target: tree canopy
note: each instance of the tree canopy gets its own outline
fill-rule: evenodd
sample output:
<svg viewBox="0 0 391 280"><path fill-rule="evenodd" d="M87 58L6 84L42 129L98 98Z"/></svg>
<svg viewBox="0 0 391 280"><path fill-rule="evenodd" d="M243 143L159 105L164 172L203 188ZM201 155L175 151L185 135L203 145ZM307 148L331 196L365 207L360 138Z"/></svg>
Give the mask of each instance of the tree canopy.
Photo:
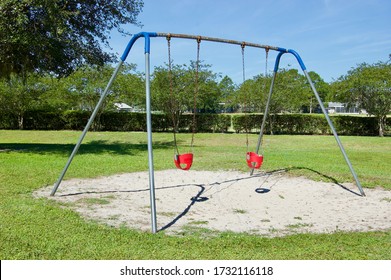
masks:
<svg viewBox="0 0 391 280"><path fill-rule="evenodd" d="M68 75L79 66L83 64L96 65L102 65L113 60L112 56L103 49L102 45L108 46L109 30L116 29L122 33L126 33L120 26L124 24L141 24L136 20L143 7L143 0L123 0L119 1L101 0L2 0L0 4L0 77L9 78L12 72L22 77L31 72L50 73L60 76Z"/></svg>
<svg viewBox="0 0 391 280"><path fill-rule="evenodd" d="M335 97L341 101L356 105L361 108L366 110L368 114L376 116L378 119L379 133L380 137L384 135L385 124L387 115L391 110L391 66L390 61L386 62L380 62L372 64L363 63L352 69L346 75L339 78L337 82L333 85Z"/></svg>

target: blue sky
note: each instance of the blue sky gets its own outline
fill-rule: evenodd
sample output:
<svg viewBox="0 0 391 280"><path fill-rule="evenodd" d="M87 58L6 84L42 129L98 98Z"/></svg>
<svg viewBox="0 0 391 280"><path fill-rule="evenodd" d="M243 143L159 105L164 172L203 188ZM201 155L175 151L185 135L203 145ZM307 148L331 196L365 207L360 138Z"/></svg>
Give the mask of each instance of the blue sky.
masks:
<svg viewBox="0 0 391 280"><path fill-rule="evenodd" d="M145 0L143 11L138 20L143 24L142 28L132 25L124 27L127 31L134 34L143 31L200 35L244 41L293 49L300 54L308 70L317 72L328 83L347 73L348 70L362 62L371 63L386 61L391 53L391 1L385 0L234 0ZM229 76L237 83L242 82L241 47L204 41L201 44L200 58L204 63L211 64L214 72ZM190 60L196 60L196 42L192 40L172 39L172 58L176 64L188 64ZM262 49L246 48L246 79L265 72L265 53ZM165 38L151 38L151 68L167 62L167 43ZM138 40L128 57L127 62L138 64L140 72L144 70L144 40ZM113 31L109 42L114 51L121 55L130 37L122 37ZM284 55L280 65L285 68L298 68L297 63L291 55ZM268 62L268 72L272 71L276 52L270 51Z"/></svg>

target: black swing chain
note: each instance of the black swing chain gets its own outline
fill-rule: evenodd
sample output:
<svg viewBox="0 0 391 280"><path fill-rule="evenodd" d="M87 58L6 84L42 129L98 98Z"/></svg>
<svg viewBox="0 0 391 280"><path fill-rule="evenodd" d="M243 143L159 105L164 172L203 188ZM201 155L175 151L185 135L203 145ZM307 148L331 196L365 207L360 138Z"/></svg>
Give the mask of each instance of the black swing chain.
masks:
<svg viewBox="0 0 391 280"><path fill-rule="evenodd" d="M265 72L264 79L263 90L267 96L267 85L268 67L268 58L269 50L271 50L267 47L266 49L265 47ZM260 145L261 151L262 149L261 154L263 154L263 137L262 137ZM266 117L268 116L263 116Z"/></svg>
<svg viewBox="0 0 391 280"><path fill-rule="evenodd" d="M170 90L170 105L169 112L170 112L173 124L174 144L174 151L175 151L177 155L179 155L179 151L177 143L176 134L176 133L178 126L178 122L176 121L175 114L176 107L174 103L173 88L173 77L172 70L171 51L171 47L170 43L171 37L169 33L166 38L167 39L168 49L168 66L169 70L168 72L169 76Z"/></svg>
<svg viewBox="0 0 391 280"><path fill-rule="evenodd" d="M249 150L249 138L248 133L249 135L248 120L248 106L247 102L248 98L248 91L244 96L244 105L243 110L245 114L245 125L246 137L246 141L247 153ZM246 80L245 71L245 49L246 43L242 42L241 46L242 56L242 64L243 80L243 84L244 84ZM266 55L265 62L265 75L264 79L263 90L266 91L268 65L268 58L269 48L265 48L265 57ZM262 144L261 147L263 146Z"/></svg>
<svg viewBox="0 0 391 280"><path fill-rule="evenodd" d="M247 91L244 95L244 102L243 111L245 115L245 124L246 142L246 146L247 152L249 151L249 147L248 124L248 118L247 109L248 111L247 104L248 94ZM242 60L242 67L243 81L242 85L244 86L246 78L245 75L245 46L246 46L245 42L242 42L241 46Z"/></svg>
<svg viewBox="0 0 391 280"><path fill-rule="evenodd" d="M174 148L177 155L179 155L179 149L177 144L176 133L178 126L179 120L176 120L175 113L176 108L174 103L173 88L173 76L172 72L171 49L171 45L170 43L171 37L169 33L166 38L168 46L168 61L169 59L168 65L169 71L170 93L170 108L173 125L174 139ZM194 137L196 130L196 119L197 103L197 99L199 87L199 61L201 37L197 37L197 56L196 65L195 86L193 98L193 111L192 132L191 147L193 150L194 144Z"/></svg>
<svg viewBox="0 0 391 280"><path fill-rule="evenodd" d="M196 65L195 86L193 98L193 117L192 134L191 145L192 151L194 148L194 141L196 129L196 118L197 104L197 100L199 88L199 72L200 52L200 48L201 38L200 35L197 39L197 52Z"/></svg>

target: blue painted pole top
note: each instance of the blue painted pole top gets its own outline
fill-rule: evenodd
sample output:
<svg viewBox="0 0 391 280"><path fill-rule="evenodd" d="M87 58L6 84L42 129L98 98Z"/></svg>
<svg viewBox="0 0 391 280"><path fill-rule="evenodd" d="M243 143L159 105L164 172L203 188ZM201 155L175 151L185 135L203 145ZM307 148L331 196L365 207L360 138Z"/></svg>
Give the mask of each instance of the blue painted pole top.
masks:
<svg viewBox="0 0 391 280"><path fill-rule="evenodd" d="M144 37L145 39L145 53L150 53L150 37L157 37L157 33L153 32L141 32L134 35L133 36L130 40L121 58L122 61L125 61L130 51L130 50L134 44L139 38Z"/></svg>

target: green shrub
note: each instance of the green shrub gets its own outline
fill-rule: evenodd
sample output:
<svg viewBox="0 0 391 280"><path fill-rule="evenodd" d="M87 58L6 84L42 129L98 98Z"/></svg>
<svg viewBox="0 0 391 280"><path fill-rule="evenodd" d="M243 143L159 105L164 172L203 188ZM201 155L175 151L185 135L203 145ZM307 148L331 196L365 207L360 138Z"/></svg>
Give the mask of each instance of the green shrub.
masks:
<svg viewBox="0 0 391 280"><path fill-rule="evenodd" d="M25 113L24 117L24 121L23 128L27 130L60 130L64 128L64 121L61 115L61 112L42 110L30 110Z"/></svg>
<svg viewBox="0 0 391 280"><path fill-rule="evenodd" d="M294 135L317 134L332 134L329 126L323 114L272 114L268 116L265 128L265 134L290 134ZM24 129L29 130L83 130L91 115L91 112L85 111L64 111L30 110L25 113L24 120ZM222 132L227 132L231 126L236 133L247 132L259 132L263 118L263 114L196 114L196 132L205 132L209 133ZM146 131L146 113L122 112L104 112L97 115L92 128L93 130L108 131ZM339 115L332 115L330 117L339 135L347 135L374 136L378 135L378 123L375 117ZM152 129L156 132L164 132L173 130L173 126L172 119L166 115L157 113L152 115ZM16 114L0 113L0 129L18 129L18 118ZM178 131L181 132L192 132L193 114L185 114L180 117ZM391 130L391 117L386 120L386 133Z"/></svg>
<svg viewBox="0 0 391 280"><path fill-rule="evenodd" d="M196 116L197 132L227 132L231 124L230 116L226 115L212 114L197 114Z"/></svg>
<svg viewBox="0 0 391 280"><path fill-rule="evenodd" d="M214 131L212 132L219 132L223 133L228 131L228 130L231 125L231 116L229 115L221 114L217 114L219 115L215 115L217 119L214 125Z"/></svg>
<svg viewBox="0 0 391 280"><path fill-rule="evenodd" d="M294 134L298 135L313 134L329 134L328 124L323 115L309 114L282 114L278 115L271 116L272 119L274 116L273 126L269 125L272 129L273 134ZM270 133L270 127L269 130Z"/></svg>
<svg viewBox="0 0 391 280"><path fill-rule="evenodd" d="M167 115L163 114L152 114L152 127L153 131L164 132L170 130L168 129L172 127L172 120ZM143 114L144 116L145 119L145 114Z"/></svg>
<svg viewBox="0 0 391 280"><path fill-rule="evenodd" d="M65 124L63 129L76 130L83 130L87 123L90 117L91 113L92 112L84 111L78 111L73 110L69 111L66 111L62 113L62 118Z"/></svg>
<svg viewBox="0 0 391 280"><path fill-rule="evenodd" d="M336 116L332 116L332 120L338 133L342 135L350 135L363 136L365 135L370 136L374 136L378 135L377 120L375 117L365 117L340 115Z"/></svg>
<svg viewBox="0 0 391 280"><path fill-rule="evenodd" d="M323 114L273 114L268 117L265 129L265 134L299 134L303 135L308 134L332 134L331 130ZM345 135L374 136L378 134L377 127L377 121L375 117L352 116L340 115L336 115L332 116L329 116L338 134ZM232 116L233 129L238 133L246 131L246 126L248 131L259 131L262 121L262 115L256 114L250 114L246 115L236 115Z"/></svg>
<svg viewBox="0 0 391 280"><path fill-rule="evenodd" d="M18 129L18 118L16 114L6 113L1 113L0 116L0 129Z"/></svg>
<svg viewBox="0 0 391 280"><path fill-rule="evenodd" d="M258 130L260 129L263 117L263 114L234 114L236 115L232 115L232 124L233 128L236 133L245 132L249 132L255 129Z"/></svg>

